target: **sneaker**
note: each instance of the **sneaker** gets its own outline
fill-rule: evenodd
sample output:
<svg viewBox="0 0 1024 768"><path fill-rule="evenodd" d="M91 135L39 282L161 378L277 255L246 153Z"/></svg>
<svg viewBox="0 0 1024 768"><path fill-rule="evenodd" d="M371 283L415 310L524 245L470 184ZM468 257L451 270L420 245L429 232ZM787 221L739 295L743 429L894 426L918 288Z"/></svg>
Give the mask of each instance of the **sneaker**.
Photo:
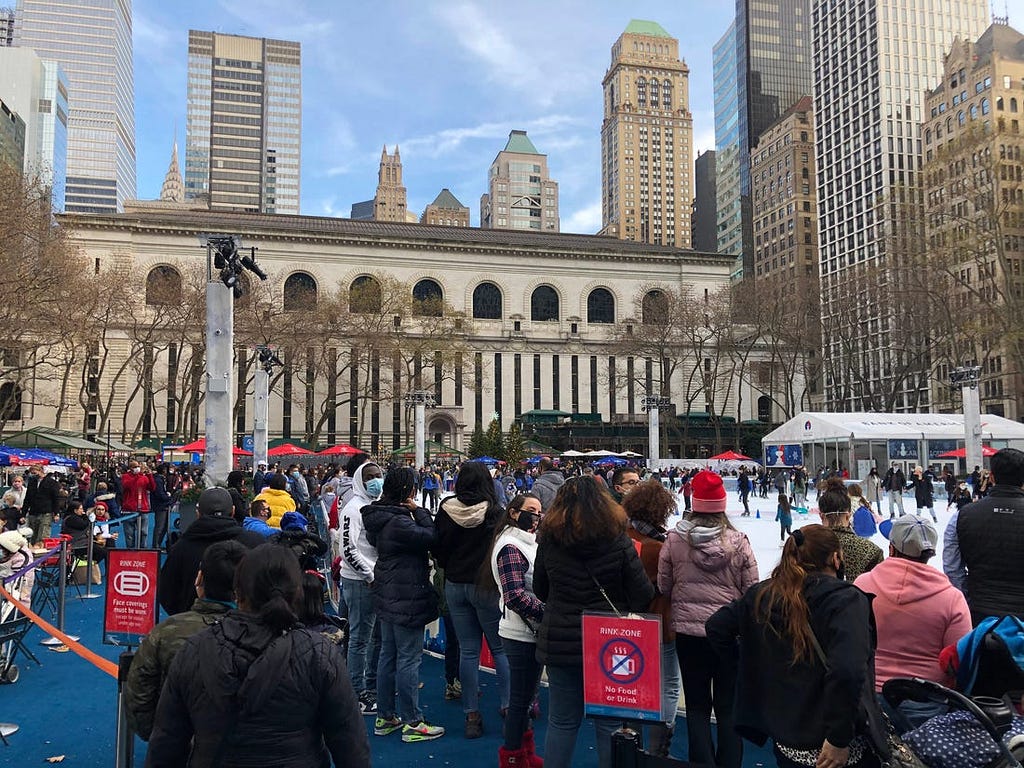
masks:
<svg viewBox="0 0 1024 768"><path fill-rule="evenodd" d="M358 695L358 700L361 713L364 715L377 715L377 704L375 694L371 691L365 691Z"/></svg>
<svg viewBox="0 0 1024 768"><path fill-rule="evenodd" d="M425 721L421 721L413 725L406 724L402 729L402 741L408 743L433 740L438 738L444 735L445 731L444 727L429 724Z"/></svg>
<svg viewBox="0 0 1024 768"><path fill-rule="evenodd" d="M449 701L461 699L462 693L462 688L459 680L456 680L446 685L444 698Z"/></svg>
<svg viewBox="0 0 1024 768"><path fill-rule="evenodd" d="M385 718L378 716L375 721L374 734L377 736L387 736L403 727L402 720L395 715Z"/></svg>

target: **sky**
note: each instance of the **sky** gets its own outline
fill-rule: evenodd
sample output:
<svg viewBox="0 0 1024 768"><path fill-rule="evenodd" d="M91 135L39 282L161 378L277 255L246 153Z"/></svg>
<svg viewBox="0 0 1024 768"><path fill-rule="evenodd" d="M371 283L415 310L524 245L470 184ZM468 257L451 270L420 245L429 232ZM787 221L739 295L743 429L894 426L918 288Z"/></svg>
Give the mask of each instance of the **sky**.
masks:
<svg viewBox="0 0 1024 768"><path fill-rule="evenodd" d="M302 45L302 137L301 214L348 217L352 203L373 198L382 148L400 146L408 210L419 214L445 186L470 210L472 225L479 225L479 202L492 160L504 147L511 130L526 130L539 152L547 155L550 177L559 183L561 232L594 233L600 228L600 132L602 117L602 79L610 64L610 48L632 18L656 21L680 43L680 55L690 68L690 98L695 150L714 149L712 47L734 18L732 0L378 0L369 3L352 0L133 0L138 196L142 199L158 198L175 135L184 158L188 29L299 41ZM1024 18L1024 0L1006 0L1006 10L1019 29Z"/></svg>

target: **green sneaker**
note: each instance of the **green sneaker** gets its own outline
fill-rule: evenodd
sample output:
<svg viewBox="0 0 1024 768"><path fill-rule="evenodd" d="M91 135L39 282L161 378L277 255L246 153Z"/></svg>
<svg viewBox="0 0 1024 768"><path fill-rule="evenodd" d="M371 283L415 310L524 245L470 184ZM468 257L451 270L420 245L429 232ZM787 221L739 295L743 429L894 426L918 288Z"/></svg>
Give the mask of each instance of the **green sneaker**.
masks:
<svg viewBox="0 0 1024 768"><path fill-rule="evenodd" d="M387 736L403 727L402 720L395 715L386 718L378 716L375 720L374 733L377 736Z"/></svg>
<svg viewBox="0 0 1024 768"><path fill-rule="evenodd" d="M445 731L444 727L440 726L431 725L424 721L418 723L413 725L405 725L402 730L402 741L408 743L433 740L438 738L444 735Z"/></svg>

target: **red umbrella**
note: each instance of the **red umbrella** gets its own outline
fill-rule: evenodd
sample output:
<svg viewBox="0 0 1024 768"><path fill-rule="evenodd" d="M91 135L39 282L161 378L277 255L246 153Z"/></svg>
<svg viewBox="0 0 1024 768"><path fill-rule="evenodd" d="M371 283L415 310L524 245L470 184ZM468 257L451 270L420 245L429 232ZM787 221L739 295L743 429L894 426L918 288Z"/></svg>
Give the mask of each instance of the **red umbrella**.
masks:
<svg viewBox="0 0 1024 768"><path fill-rule="evenodd" d="M362 452L359 449L349 444L343 444L335 445L318 452L318 455L326 456L339 455L351 455Z"/></svg>
<svg viewBox="0 0 1024 768"><path fill-rule="evenodd" d="M731 450L719 454L709 458L710 461L756 461L750 457L744 455Z"/></svg>
<svg viewBox="0 0 1024 768"><path fill-rule="evenodd" d="M948 451L938 455L938 458L966 458L966 448L960 448L952 451ZM997 450L986 445L982 445L982 457L992 457L997 451Z"/></svg>
<svg viewBox="0 0 1024 768"><path fill-rule="evenodd" d="M277 446L274 448L269 450L267 455L273 457L291 455L306 455L311 454L314 452L290 443L286 443Z"/></svg>

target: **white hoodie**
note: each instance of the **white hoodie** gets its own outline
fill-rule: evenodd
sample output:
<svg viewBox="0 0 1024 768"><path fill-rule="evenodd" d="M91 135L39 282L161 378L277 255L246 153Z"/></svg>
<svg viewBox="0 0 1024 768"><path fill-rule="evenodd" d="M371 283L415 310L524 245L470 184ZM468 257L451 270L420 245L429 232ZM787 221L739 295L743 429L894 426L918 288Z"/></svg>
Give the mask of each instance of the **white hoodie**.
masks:
<svg viewBox="0 0 1024 768"><path fill-rule="evenodd" d="M340 537L341 564L340 571L341 578L372 582L377 553L376 549L369 544L363 523L362 508L370 504L374 499L367 494L362 476L364 468L369 466L376 467L376 463L368 462L361 465L352 480L352 496L339 512L339 531L332 531L332 536Z"/></svg>

